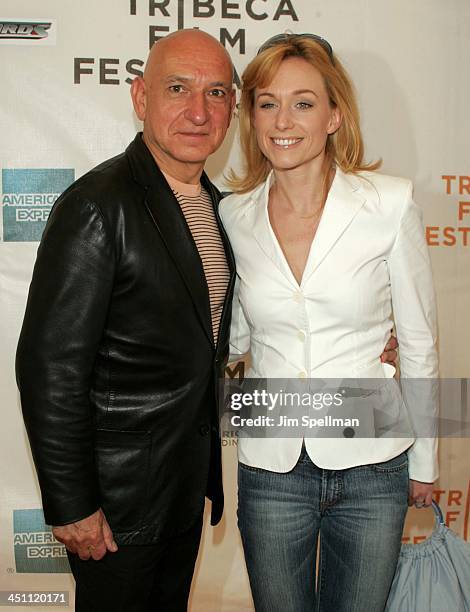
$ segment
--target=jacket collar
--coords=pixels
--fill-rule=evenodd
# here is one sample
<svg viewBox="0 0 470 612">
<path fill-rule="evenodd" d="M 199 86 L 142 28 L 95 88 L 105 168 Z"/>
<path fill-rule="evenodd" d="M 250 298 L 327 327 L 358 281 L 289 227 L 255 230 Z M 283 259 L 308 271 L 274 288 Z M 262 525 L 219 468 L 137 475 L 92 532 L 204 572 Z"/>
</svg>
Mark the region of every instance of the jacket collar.
<svg viewBox="0 0 470 612">
<path fill-rule="evenodd" d="M 200 257 L 195 243 L 178 202 L 150 152 L 143 141 L 140 132 L 126 150 L 128 160 L 133 178 L 146 191 L 145 204 L 156 227 L 178 271 L 190 294 L 199 318 L 210 343 L 214 345 L 208 288 Z M 220 195 L 204 172 L 200 181 L 210 195 L 216 211 L 216 218 L 220 228 L 220 221 L 216 208 Z M 225 232 L 221 233 L 232 278 L 234 275 L 234 259 Z"/>
<path fill-rule="evenodd" d="M 366 200 L 360 178 L 351 174 L 345 174 L 338 167 L 328 195 L 320 222 L 309 253 L 302 280 L 301 287 L 305 284 L 314 273 L 350 224 Z M 251 219 L 253 235 L 263 250 L 291 283 L 298 288 L 298 284 L 289 267 L 269 221 L 268 208 L 269 191 L 274 181 L 274 175 L 272 171 L 264 183 L 252 193 L 251 200 L 252 207 L 247 207 L 247 214 L 253 215 Z"/>
</svg>

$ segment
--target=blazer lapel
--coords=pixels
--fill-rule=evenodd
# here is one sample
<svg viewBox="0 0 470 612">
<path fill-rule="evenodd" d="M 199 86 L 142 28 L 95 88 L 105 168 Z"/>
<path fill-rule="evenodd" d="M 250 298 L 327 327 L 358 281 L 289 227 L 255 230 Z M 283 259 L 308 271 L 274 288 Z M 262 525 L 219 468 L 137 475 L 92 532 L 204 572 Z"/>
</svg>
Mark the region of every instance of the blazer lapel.
<svg viewBox="0 0 470 612">
<path fill-rule="evenodd" d="M 168 251 L 190 294 L 199 318 L 210 343 L 214 345 L 212 328 L 208 288 L 201 261 L 197 248 L 177 200 L 150 153 L 138 134 L 134 142 L 129 145 L 127 151 L 135 179 L 145 188 L 146 192 L 145 204 L 156 227 Z"/>
<path fill-rule="evenodd" d="M 359 179 L 353 175 L 346 175 L 338 168 L 327 198 L 319 226 L 312 244 L 303 276 L 302 285 L 308 280 L 322 262 L 353 220 L 366 201 Z"/>
<path fill-rule="evenodd" d="M 346 175 L 338 168 L 327 199 L 320 223 L 311 247 L 301 283 L 302 286 L 318 267 L 331 249 L 352 221 L 366 200 L 362 192 L 360 181 L 352 175 Z M 267 209 L 270 188 L 273 181 L 272 172 L 267 180 L 252 196 L 252 206 L 247 212 L 247 220 L 252 226 L 252 233 L 261 248 L 277 267 L 285 278 L 295 287 L 299 286 L 288 264 L 270 224 Z"/>
<path fill-rule="evenodd" d="M 269 221 L 268 208 L 269 191 L 274 179 L 273 173 L 271 172 L 264 184 L 252 195 L 251 209 L 247 211 L 247 220 L 251 226 L 251 231 L 259 246 L 275 265 L 286 279 L 293 285 L 298 288 L 298 284 L 288 264 L 272 228 Z"/>
</svg>

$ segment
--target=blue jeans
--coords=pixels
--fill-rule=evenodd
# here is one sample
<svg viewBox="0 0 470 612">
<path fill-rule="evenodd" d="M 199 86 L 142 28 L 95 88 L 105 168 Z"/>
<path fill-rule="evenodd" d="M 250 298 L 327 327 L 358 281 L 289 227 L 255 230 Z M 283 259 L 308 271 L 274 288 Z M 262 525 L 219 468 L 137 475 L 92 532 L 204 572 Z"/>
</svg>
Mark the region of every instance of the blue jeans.
<svg viewBox="0 0 470 612">
<path fill-rule="evenodd" d="M 289 473 L 278 473 L 239 464 L 239 497 L 238 520 L 256 612 L 383 612 L 397 562 L 407 505 L 408 487 L 408 462 L 406 452 L 386 462 L 341 470 L 322 469 L 313 464 L 304 448 L 297 464 Z M 318 579 L 316 585 L 317 537 L 320 541 Z"/>
</svg>

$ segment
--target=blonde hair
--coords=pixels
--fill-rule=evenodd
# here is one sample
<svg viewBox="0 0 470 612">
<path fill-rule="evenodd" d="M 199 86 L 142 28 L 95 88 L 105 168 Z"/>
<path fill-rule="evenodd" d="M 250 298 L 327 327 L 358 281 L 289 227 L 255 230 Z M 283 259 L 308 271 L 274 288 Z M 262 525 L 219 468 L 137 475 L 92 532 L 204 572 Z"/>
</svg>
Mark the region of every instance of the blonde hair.
<svg viewBox="0 0 470 612">
<path fill-rule="evenodd" d="M 239 107 L 239 126 L 241 147 L 244 158 L 244 167 L 240 177 L 231 169 L 228 179 L 230 187 L 237 192 L 247 192 L 262 183 L 267 177 L 271 169 L 270 163 L 259 148 L 255 131 L 252 125 L 252 114 L 254 106 L 254 97 L 256 88 L 267 86 L 273 79 L 281 64 L 286 58 L 297 57 L 304 59 L 319 71 L 324 81 L 331 105 L 338 108 L 342 117 L 341 125 L 335 133 L 328 136 L 326 145 L 324 169 L 326 181 L 330 169 L 334 163 L 346 173 L 353 173 L 363 170 L 376 170 L 381 164 L 381 160 L 369 164 L 364 162 L 364 146 L 360 128 L 359 112 L 352 83 L 345 69 L 336 57 L 330 56 L 324 46 L 313 39 L 299 35 L 287 35 L 285 39 L 261 51 L 247 66 L 242 76 L 241 100 Z"/>
</svg>

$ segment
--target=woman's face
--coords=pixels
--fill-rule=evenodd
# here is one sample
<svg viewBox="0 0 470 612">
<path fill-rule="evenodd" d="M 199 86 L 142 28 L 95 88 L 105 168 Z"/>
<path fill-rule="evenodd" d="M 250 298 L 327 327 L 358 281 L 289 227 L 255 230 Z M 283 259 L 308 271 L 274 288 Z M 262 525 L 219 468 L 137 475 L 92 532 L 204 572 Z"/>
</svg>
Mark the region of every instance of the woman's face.
<svg viewBox="0 0 470 612">
<path fill-rule="evenodd" d="M 256 89 L 252 119 L 260 149 L 270 162 L 275 170 L 285 170 L 312 165 L 320 167 L 323 160 L 327 137 L 338 129 L 340 122 L 339 110 L 331 107 L 323 78 L 318 70 L 302 58 L 292 57 L 284 60 L 272 81 L 265 87 Z"/>
</svg>

